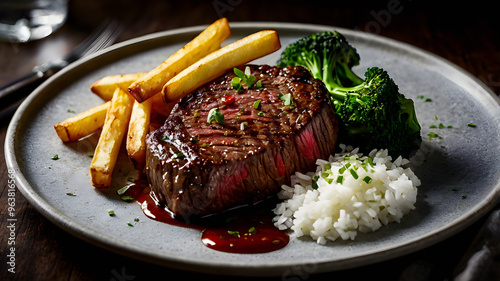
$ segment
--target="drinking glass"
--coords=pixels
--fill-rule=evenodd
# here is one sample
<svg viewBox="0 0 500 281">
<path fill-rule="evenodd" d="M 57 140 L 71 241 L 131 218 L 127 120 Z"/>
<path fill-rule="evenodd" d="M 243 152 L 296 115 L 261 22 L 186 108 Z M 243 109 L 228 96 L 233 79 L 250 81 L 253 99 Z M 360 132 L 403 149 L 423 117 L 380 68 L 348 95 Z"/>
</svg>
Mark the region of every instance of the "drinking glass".
<svg viewBox="0 0 500 281">
<path fill-rule="evenodd" d="M 0 0 L 0 40 L 7 42 L 18 43 L 26 42 L 43 38 L 51 34 L 61 26 L 63 25 L 67 17 L 67 0 Z"/>
</svg>

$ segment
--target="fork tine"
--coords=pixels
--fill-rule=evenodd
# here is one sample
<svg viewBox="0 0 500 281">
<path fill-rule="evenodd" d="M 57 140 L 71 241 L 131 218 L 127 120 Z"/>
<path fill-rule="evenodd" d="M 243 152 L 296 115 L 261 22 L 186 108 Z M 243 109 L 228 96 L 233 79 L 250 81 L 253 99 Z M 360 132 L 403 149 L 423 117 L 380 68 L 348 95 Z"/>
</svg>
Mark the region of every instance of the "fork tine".
<svg viewBox="0 0 500 281">
<path fill-rule="evenodd" d="M 69 63 L 89 54 L 106 47 L 113 43 L 121 32 L 121 26 L 115 21 L 106 21 L 99 25 L 97 29 L 85 39 L 76 47 L 63 58 Z"/>
<path fill-rule="evenodd" d="M 114 22 L 108 26 L 107 27 L 95 41 L 97 41 L 89 47 L 87 51 L 82 54 L 82 56 L 84 56 L 93 53 L 110 45 L 115 42 L 116 38 L 118 37 L 121 32 L 121 27 L 118 23 Z"/>
</svg>

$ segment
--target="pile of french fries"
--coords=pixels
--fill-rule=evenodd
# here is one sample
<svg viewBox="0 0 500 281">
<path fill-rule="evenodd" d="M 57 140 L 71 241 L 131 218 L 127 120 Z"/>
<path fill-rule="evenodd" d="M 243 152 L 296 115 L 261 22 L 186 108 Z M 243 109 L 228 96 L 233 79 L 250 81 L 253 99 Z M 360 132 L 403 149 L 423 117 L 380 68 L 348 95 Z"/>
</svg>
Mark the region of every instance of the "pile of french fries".
<svg viewBox="0 0 500 281">
<path fill-rule="evenodd" d="M 129 158 L 137 169 L 142 169 L 145 165 L 146 144 L 145 139 L 150 129 L 151 115 L 156 113 L 166 117 L 179 99 L 192 92 L 199 87 L 222 75 L 236 66 L 242 65 L 280 49 L 280 42 L 277 32 L 273 30 L 265 30 L 257 32 L 225 46 L 221 48 L 221 43 L 230 36 L 231 32 L 226 18 L 221 18 L 210 25 L 196 37 L 164 61 L 160 65 L 146 73 L 140 73 L 106 76 L 91 85 L 90 90 L 106 102 L 54 125 L 56 131 L 60 139 L 64 142 L 70 142 L 77 141 L 101 129 L 99 140 L 90 167 L 91 182 L 94 187 L 108 187 L 111 183 L 113 172 L 123 140 L 126 136 L 126 150 Z"/>
</svg>

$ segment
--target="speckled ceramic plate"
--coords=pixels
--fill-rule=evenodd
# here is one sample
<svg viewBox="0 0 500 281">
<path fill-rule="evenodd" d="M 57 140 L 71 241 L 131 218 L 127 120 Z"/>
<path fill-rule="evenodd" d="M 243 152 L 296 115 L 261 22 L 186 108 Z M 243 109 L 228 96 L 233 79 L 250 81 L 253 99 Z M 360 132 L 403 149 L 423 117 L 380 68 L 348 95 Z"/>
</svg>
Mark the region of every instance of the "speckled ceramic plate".
<svg viewBox="0 0 500 281">
<path fill-rule="evenodd" d="M 308 239 L 293 239 L 285 249 L 263 254 L 237 255 L 212 250 L 201 244 L 199 231 L 165 224 L 146 218 L 137 204 L 123 202 L 116 195 L 116 189 L 123 185 L 127 176 L 135 173 L 124 154 L 120 158 L 112 186 L 106 190 L 97 190 L 91 186 L 89 175 L 90 158 L 97 141 L 96 135 L 75 143 L 64 144 L 59 140 L 53 128 L 53 124 L 103 102 L 89 91 L 89 86 L 96 80 L 107 75 L 147 71 L 156 66 L 199 33 L 205 27 L 192 27 L 153 34 L 121 43 L 69 66 L 47 81 L 30 95 L 15 114 L 8 130 L 5 146 L 6 160 L 9 168 L 15 172 L 18 188 L 34 207 L 59 227 L 84 240 L 120 254 L 171 267 L 202 272 L 247 275 L 285 275 L 298 268 L 306 269 L 310 272 L 324 272 L 355 267 L 385 260 L 407 254 L 445 239 L 467 227 L 483 215 L 497 203 L 500 191 L 500 106 L 493 93 L 479 81 L 458 67 L 440 58 L 411 46 L 381 37 L 350 30 L 339 29 L 359 51 L 362 64 L 354 69 L 362 74 L 367 66 L 380 66 L 388 71 L 406 96 L 414 99 L 424 138 L 421 157 L 412 160 L 413 168 L 422 181 L 415 210 L 405 217 L 401 223 L 393 223 L 374 233 L 358 235 L 355 241 L 338 241 L 321 246 Z M 325 26 L 277 23 L 232 23 L 230 42 L 262 29 L 277 29 L 283 46 L 314 32 L 335 29 Z M 255 61 L 259 63 L 275 64 L 281 51 Z M 440 135 L 441 139 L 427 139 L 427 134 L 432 131 Z M 448 129 L 428 129 L 440 123 L 454 128 Z M 117 216 L 109 217 L 107 209 L 113 209 Z M 56 161 L 51 159 L 56 153 L 60 159 Z M 477 124 L 476 128 L 468 127 L 469 123 Z M 127 226 L 128 221 L 134 222 L 134 227 Z M 433 99 L 428 102 L 418 96 Z"/>
</svg>

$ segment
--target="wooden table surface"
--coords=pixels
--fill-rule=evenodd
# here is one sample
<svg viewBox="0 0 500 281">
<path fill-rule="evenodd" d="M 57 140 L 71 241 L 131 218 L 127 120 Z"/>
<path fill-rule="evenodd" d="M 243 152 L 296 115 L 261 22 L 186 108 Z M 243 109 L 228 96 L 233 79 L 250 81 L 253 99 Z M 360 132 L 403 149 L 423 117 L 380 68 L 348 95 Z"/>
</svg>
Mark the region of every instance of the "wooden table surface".
<svg viewBox="0 0 500 281">
<path fill-rule="evenodd" d="M 492 5 L 478 2 L 445 6 L 408 0 L 360 1 L 351 1 L 347 4 L 337 4 L 333 1 L 258 1 L 232 0 L 194 1 L 147 1 L 119 0 L 91 1 L 70 0 L 69 18 L 65 25 L 54 34 L 43 40 L 22 44 L 0 43 L 0 86 L 28 71 L 36 65 L 57 57 L 72 49 L 105 17 L 119 18 L 127 26 L 117 41 L 121 41 L 149 33 L 182 27 L 208 24 L 223 16 L 228 18 L 230 22 L 247 21 L 268 21 L 312 23 L 361 30 L 405 42 L 433 53 L 446 59 L 468 71 L 499 95 L 500 91 L 500 34 L 498 21 Z M 178 275 L 184 278 L 203 278 L 208 276 L 192 272 L 186 272 L 150 264 L 113 253 L 82 241 L 61 230 L 35 210 L 18 191 L 15 195 L 15 249 L 16 261 L 15 274 L 7 271 L 8 240 L 10 233 L 7 228 L 8 190 L 9 174 L 4 160 L 0 160 L 0 234 L 0 280 L 135 280 L 170 279 Z M 348 270 L 318 274 L 306 268 L 298 268 L 295 276 L 285 275 L 268 279 L 297 280 L 336 280 L 368 278 L 372 276 L 379 276 L 386 280 L 452 280 L 478 246 L 472 245 L 488 215 L 461 232 L 433 246 L 396 259 Z M 1 115 L 0 139 L 4 142 L 11 112 L 5 112 Z M 486 271 L 489 280 L 500 277 L 498 252 L 491 271 Z M 0 158 L 4 159 L 4 145 L 0 149 Z M 221 280 L 231 280 L 235 277 L 221 276 Z"/>
</svg>

